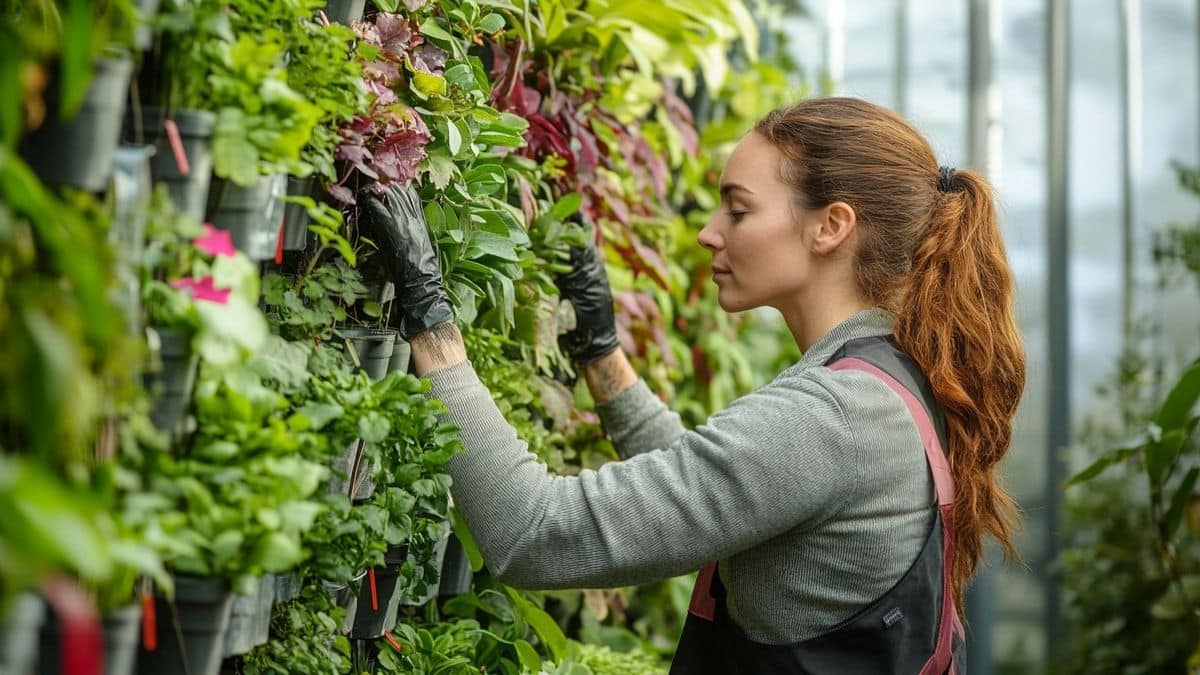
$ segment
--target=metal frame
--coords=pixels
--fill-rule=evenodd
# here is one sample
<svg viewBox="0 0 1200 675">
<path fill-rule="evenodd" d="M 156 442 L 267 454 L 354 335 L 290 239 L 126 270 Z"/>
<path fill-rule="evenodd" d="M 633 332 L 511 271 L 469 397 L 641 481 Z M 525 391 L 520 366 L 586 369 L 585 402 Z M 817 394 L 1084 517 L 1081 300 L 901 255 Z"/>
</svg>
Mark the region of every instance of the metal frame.
<svg viewBox="0 0 1200 675">
<path fill-rule="evenodd" d="M 1061 630 L 1059 585 L 1049 570 L 1060 550 L 1060 515 L 1062 483 L 1065 477 L 1065 463 L 1061 453 L 1069 441 L 1070 407 L 1070 312 L 1068 160 L 1069 156 L 1069 0 L 1047 0 L 1047 249 L 1047 294 L 1048 358 L 1047 369 L 1049 374 L 1046 451 L 1047 466 L 1045 555 L 1042 570 L 1045 586 L 1046 659 L 1051 664 L 1059 647 Z"/>
<path fill-rule="evenodd" d="M 1143 146 L 1141 29 L 1140 0 L 1120 0 L 1120 54 L 1121 125 L 1122 133 L 1121 160 L 1122 178 L 1121 182 L 1122 204 L 1121 236 L 1122 254 L 1121 334 L 1123 351 L 1128 351 L 1133 332 L 1135 285 L 1135 234 L 1138 230 L 1139 197 L 1138 188 L 1141 182 Z"/>
</svg>

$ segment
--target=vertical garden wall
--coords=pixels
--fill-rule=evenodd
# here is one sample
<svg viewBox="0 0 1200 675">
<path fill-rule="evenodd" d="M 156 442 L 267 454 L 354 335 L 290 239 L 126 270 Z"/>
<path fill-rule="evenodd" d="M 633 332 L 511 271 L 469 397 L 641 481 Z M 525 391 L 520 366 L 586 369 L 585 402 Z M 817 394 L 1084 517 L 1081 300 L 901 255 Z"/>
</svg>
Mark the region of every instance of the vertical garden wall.
<svg viewBox="0 0 1200 675">
<path fill-rule="evenodd" d="M 615 458 L 556 338 L 574 319 L 553 285 L 570 245 L 595 240 L 610 263 L 622 343 L 652 387 L 694 423 L 766 377 L 793 354 L 778 327 L 719 311 L 695 231 L 714 208 L 722 151 L 762 113 L 802 94 L 795 65 L 760 44 L 779 18 L 757 3 L 697 1 L 419 0 L 33 0 L 0 8 L 0 535 L 0 671 L 18 673 L 654 672 L 669 657 L 688 587 L 680 580 L 641 588 L 542 593 L 511 590 L 490 578 L 452 504 L 445 462 L 462 447 L 423 383 L 408 373 L 408 349 L 391 327 L 392 291 L 356 216 L 359 195 L 390 191 L 414 196 L 438 243 L 447 288 L 476 368 L 521 436 L 553 470 L 570 474 Z"/>
</svg>

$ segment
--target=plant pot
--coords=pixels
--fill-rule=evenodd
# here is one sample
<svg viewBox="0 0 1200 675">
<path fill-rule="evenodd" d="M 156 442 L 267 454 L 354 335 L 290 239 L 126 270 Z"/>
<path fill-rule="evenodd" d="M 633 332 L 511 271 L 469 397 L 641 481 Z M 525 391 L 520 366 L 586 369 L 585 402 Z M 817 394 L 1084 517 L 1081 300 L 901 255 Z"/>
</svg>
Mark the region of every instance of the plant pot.
<svg viewBox="0 0 1200 675">
<path fill-rule="evenodd" d="M 139 644 L 142 609 L 139 604 L 134 604 L 113 612 L 103 618 L 102 625 L 105 675 L 132 675 Z M 61 653 L 72 646 L 64 643 L 57 618 L 51 613 L 46 618 L 41 628 L 37 671 L 39 675 L 57 675 L 61 673 Z"/>
<path fill-rule="evenodd" d="M 235 595 L 232 602 L 229 626 L 224 636 L 223 657 L 245 654 L 258 645 L 266 643 L 269 637 L 270 616 L 275 594 L 275 579 L 273 575 L 265 575 L 253 581 L 252 588 L 244 594 Z"/>
<path fill-rule="evenodd" d="M 388 363 L 387 372 L 398 372 L 408 373 L 411 357 L 411 345 L 397 334 L 395 338 L 392 354 Z"/>
<path fill-rule="evenodd" d="M 407 606 L 422 606 L 438 596 L 441 582 L 441 575 L 444 564 L 449 541 L 453 537 L 450 523 L 447 519 L 443 524 L 443 531 L 435 545 L 433 555 L 434 565 L 439 571 L 439 577 L 428 583 L 424 594 L 417 596 L 405 596 L 400 599 L 400 604 Z"/>
<path fill-rule="evenodd" d="M 309 234 L 308 228 L 310 217 L 306 208 L 300 204 L 286 203 L 284 212 L 283 241 L 283 250 L 288 251 L 306 250 L 308 242 Z M 287 184 L 287 196 L 311 197 L 316 181 L 315 175 L 304 178 L 289 177 Z"/>
<path fill-rule="evenodd" d="M 348 25 L 352 22 L 361 19 L 365 10 L 366 0 L 328 0 L 324 11 L 327 18 L 332 22 L 336 22 Z"/>
<path fill-rule="evenodd" d="M 142 52 L 152 45 L 154 34 L 152 23 L 157 14 L 161 0 L 138 0 L 135 4 L 141 19 L 136 29 L 134 39 L 136 48 Z"/>
<path fill-rule="evenodd" d="M 114 249 L 123 252 L 116 261 L 115 270 L 121 285 L 115 296 L 124 316 L 127 335 L 137 339 L 142 327 L 141 285 L 135 262 L 143 259 L 148 206 L 152 191 L 150 160 L 156 150 L 151 145 L 121 145 L 115 150 L 112 186 L 113 219 L 108 238 Z M 140 376 L 140 371 L 135 371 L 134 376 Z"/>
<path fill-rule="evenodd" d="M 191 334 L 177 329 L 153 328 L 159 337 L 161 369 L 157 372 L 146 374 L 143 379 L 145 387 L 154 397 L 150 413 L 151 419 L 156 427 L 170 433 L 175 440 L 184 433 L 187 414 L 190 407 L 199 356 L 193 352 Z"/>
<path fill-rule="evenodd" d="M 358 501 L 369 499 L 373 494 L 375 487 L 372 477 L 375 465 L 366 463 L 359 447 L 359 441 L 355 440 L 348 445 L 346 449 L 333 460 L 331 467 L 333 471 L 328 484 L 328 493 L 344 495 L 353 501 Z"/>
<path fill-rule="evenodd" d="M 293 572 L 289 572 L 284 574 L 275 575 L 275 603 L 278 604 L 289 602 L 294 599 L 299 595 L 301 588 L 300 578 Z"/>
<path fill-rule="evenodd" d="M 277 197 L 282 193 L 283 175 L 264 177 L 249 187 L 242 187 L 226 179 L 214 178 L 208 196 L 207 220 L 217 228 L 230 231 L 234 245 L 251 259 L 258 261 L 274 258 L 278 238 L 282 203 Z"/>
<path fill-rule="evenodd" d="M 336 332 L 348 342 L 348 348 L 354 348 L 360 366 L 374 382 L 380 380 L 388 373 L 389 363 L 393 354 L 396 335 L 395 331 L 355 327 L 336 328 Z M 354 359 L 347 354 L 353 364 Z"/>
<path fill-rule="evenodd" d="M 178 209 L 197 220 L 204 220 L 212 171 L 211 141 L 216 122 L 216 115 L 208 111 L 180 109 L 171 111 L 155 106 L 142 106 L 125 117 L 125 139 L 154 146 L 156 152 L 150 161 L 152 181 L 166 185 L 169 194 Z M 187 174 L 181 172 L 164 125 L 167 120 L 174 120 L 189 170 Z"/>
<path fill-rule="evenodd" d="M 47 115 L 45 123 L 22 141 L 19 152 L 44 183 L 55 185 L 66 185 L 93 192 L 104 190 L 112 171 L 114 154 L 120 137 L 121 125 L 133 64 L 129 57 L 97 59 L 94 74 L 77 114 L 71 120 L 59 120 L 59 95 L 58 86 L 50 86 L 45 100 Z"/>
<path fill-rule="evenodd" d="M 356 617 L 358 601 L 358 594 L 354 591 L 352 583 L 342 584 L 333 584 L 329 582 L 321 582 L 334 605 L 345 608 L 345 615 L 343 619 L 341 632 L 345 634 L 350 632 L 354 625 Z M 366 577 L 364 573 L 360 579 Z"/>
<path fill-rule="evenodd" d="M 0 622 L 0 673 L 7 675 L 32 675 L 38 660 L 39 631 L 46 613 L 45 603 L 36 595 L 29 593 L 23 593 L 16 598 L 5 617 Z"/>
<path fill-rule="evenodd" d="M 400 597 L 399 588 L 399 565 L 404 563 L 407 552 L 407 546 L 390 546 L 385 558 L 385 566 L 372 569 L 375 582 L 374 604 L 372 601 L 371 574 L 364 578 L 358 594 L 356 616 L 349 635 L 352 639 L 375 639 L 395 627 Z"/>
<path fill-rule="evenodd" d="M 468 558 L 460 542 L 456 536 L 450 536 L 444 557 L 439 582 L 438 593 L 439 597 L 453 596 L 465 594 L 471 590 L 473 575 Z"/>
<path fill-rule="evenodd" d="M 139 650 L 138 673 L 164 674 L 188 672 L 192 675 L 217 675 L 221 662 L 222 647 L 230 618 L 233 594 L 222 579 L 185 576 L 175 576 L 175 598 L 173 603 L 160 596 L 155 596 L 155 610 L 157 645 L 155 651 Z"/>
</svg>

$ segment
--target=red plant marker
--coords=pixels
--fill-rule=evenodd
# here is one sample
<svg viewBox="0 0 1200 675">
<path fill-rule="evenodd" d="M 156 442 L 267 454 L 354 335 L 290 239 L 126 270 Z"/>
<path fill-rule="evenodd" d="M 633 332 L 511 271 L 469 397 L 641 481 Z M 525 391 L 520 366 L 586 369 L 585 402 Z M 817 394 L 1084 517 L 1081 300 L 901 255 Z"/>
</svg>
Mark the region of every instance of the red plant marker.
<svg viewBox="0 0 1200 675">
<path fill-rule="evenodd" d="M 368 572 L 372 611 L 378 611 L 377 590 L 374 568 L 371 568 Z"/>
<path fill-rule="evenodd" d="M 142 644 L 147 651 L 156 651 L 157 645 L 155 606 L 154 598 L 152 593 L 145 593 L 142 597 L 143 618 L 142 625 Z"/>
<path fill-rule="evenodd" d="M 390 645 L 398 651 L 403 651 L 403 647 L 392 635 L 389 631 L 384 631 L 384 638 L 388 641 Z"/>
<path fill-rule="evenodd" d="M 190 167 L 175 120 L 165 119 L 163 124 L 177 167 L 181 174 L 186 175 L 190 174 Z"/>
<path fill-rule="evenodd" d="M 281 217 L 277 237 L 277 241 L 274 258 L 274 261 L 276 265 L 282 264 L 284 251 L 284 238 L 286 219 L 286 209 L 285 212 Z"/>
</svg>

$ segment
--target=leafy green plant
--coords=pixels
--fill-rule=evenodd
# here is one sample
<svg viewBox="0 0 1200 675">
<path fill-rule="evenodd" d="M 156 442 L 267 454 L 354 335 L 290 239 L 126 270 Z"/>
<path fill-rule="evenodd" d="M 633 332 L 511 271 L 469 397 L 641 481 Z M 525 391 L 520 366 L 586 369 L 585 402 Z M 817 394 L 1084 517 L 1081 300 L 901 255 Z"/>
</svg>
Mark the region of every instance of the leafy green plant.
<svg viewBox="0 0 1200 675">
<path fill-rule="evenodd" d="M 307 586 L 296 600 L 276 605 L 272 612 L 270 632 L 273 638 L 244 657 L 243 672 L 247 675 L 291 675 L 295 673 L 348 673 L 351 669 L 349 640 L 339 633 L 345 610 L 334 605 L 318 586 Z"/>
</svg>

